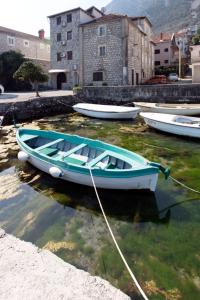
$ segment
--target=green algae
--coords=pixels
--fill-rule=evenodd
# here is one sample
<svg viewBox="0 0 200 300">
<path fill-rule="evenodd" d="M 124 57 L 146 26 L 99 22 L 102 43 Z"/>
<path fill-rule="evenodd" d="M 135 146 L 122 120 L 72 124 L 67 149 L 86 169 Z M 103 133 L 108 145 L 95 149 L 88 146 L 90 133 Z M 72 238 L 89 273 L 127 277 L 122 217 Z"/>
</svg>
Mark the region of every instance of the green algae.
<svg viewBox="0 0 200 300">
<path fill-rule="evenodd" d="M 119 244 L 130 266 L 150 299 L 168 299 L 178 300 L 199 299 L 200 291 L 200 258 L 199 254 L 200 244 L 200 197 L 195 194 L 180 187 L 171 180 L 165 181 L 160 174 L 157 190 L 155 194 L 130 192 L 99 192 L 110 223 Z M 3 170 L 15 165 L 15 170 L 12 169 L 11 176 L 19 176 L 18 189 L 19 195 L 14 194 L 9 200 L 0 202 L 0 226 L 14 234 L 41 247 L 52 241 L 57 242 L 61 245 L 55 253 L 68 262 L 93 274 L 101 276 L 133 297 L 137 298 L 138 294 L 113 244 L 109 235 L 92 189 L 65 182 L 55 180 L 32 167 L 17 162 L 12 150 L 9 163 L 3 165 Z M 141 124 L 140 118 L 134 122 L 105 121 L 79 117 L 78 113 L 65 116 L 57 116 L 54 122 L 48 122 L 48 118 L 38 123 L 41 129 L 58 131 L 78 134 L 112 143 L 138 153 L 153 161 L 159 162 L 170 167 L 172 176 L 195 189 L 200 189 L 200 149 L 198 141 L 164 134 L 151 130 Z M 76 246 L 72 249 L 62 248 L 62 243 L 70 243 Z M 36 174 L 41 175 L 34 181 Z"/>
</svg>

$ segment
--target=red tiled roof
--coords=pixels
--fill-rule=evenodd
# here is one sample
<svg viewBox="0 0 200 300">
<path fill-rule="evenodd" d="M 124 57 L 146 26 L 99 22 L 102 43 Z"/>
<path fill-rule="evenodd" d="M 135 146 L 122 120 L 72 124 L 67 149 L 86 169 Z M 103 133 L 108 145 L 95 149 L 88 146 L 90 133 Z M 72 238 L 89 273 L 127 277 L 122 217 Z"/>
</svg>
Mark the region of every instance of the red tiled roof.
<svg viewBox="0 0 200 300">
<path fill-rule="evenodd" d="M 11 29 L 1 26 L 0 27 L 0 32 L 1 32 L 12 35 L 12 36 L 16 36 L 28 39 L 35 40 L 40 40 L 42 43 L 42 41 L 48 43 L 50 43 L 50 40 L 45 38 L 46 39 L 41 39 L 37 36 L 25 33 Z"/>
<path fill-rule="evenodd" d="M 172 37 L 172 34 L 170 33 L 162 33 L 158 35 L 157 35 L 152 38 L 153 42 L 157 44 L 158 43 L 167 41 L 171 41 Z"/>
<path fill-rule="evenodd" d="M 89 24 L 98 23 L 102 23 L 111 21 L 124 18 L 125 16 L 126 18 L 126 15 L 114 14 L 107 14 L 109 15 L 105 15 L 101 17 L 90 21 L 81 25 L 82 26 Z"/>
</svg>

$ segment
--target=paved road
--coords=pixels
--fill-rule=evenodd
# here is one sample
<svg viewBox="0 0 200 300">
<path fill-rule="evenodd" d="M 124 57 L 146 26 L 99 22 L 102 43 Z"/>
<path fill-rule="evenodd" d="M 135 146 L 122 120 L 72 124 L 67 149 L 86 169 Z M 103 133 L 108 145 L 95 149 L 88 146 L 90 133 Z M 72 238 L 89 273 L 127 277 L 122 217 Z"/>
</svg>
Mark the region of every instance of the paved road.
<svg viewBox="0 0 200 300">
<path fill-rule="evenodd" d="M 0 102 L 1 102 L 5 103 L 10 102 L 27 101 L 34 98 L 37 98 L 35 92 L 26 92 L 22 93 L 8 93 L 0 94 Z M 62 96 L 66 96 L 73 95 L 73 91 L 66 91 L 63 90 L 59 91 L 50 91 L 40 92 L 40 97 L 47 97 Z"/>
</svg>

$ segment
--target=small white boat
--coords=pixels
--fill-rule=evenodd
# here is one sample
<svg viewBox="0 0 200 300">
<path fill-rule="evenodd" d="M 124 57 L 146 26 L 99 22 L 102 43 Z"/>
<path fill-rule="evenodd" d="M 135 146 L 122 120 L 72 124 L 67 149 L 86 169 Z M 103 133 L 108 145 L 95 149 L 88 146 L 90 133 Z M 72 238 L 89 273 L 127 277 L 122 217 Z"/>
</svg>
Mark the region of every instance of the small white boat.
<svg viewBox="0 0 200 300">
<path fill-rule="evenodd" d="M 183 115 L 187 115 L 191 116 L 196 115 L 200 115 L 200 104 L 175 104 L 155 103 L 137 102 L 133 102 L 135 106 L 140 108 L 142 111 L 149 112 L 161 113 L 166 114 Z"/>
<path fill-rule="evenodd" d="M 146 113 L 140 113 L 140 114 L 144 119 L 146 124 L 153 128 L 169 133 L 185 136 L 191 137 L 200 138 L 200 118 L 191 117 L 187 116 L 183 116 L 167 114 L 151 113 Z"/>
<path fill-rule="evenodd" d="M 73 109 L 76 111 L 87 116 L 98 118 L 107 119 L 132 119 L 136 118 L 138 113 L 140 110 L 140 108 L 132 107 L 119 106 L 107 105 L 94 104 L 84 103 L 79 103 L 75 105 L 74 104 Z"/>
<path fill-rule="evenodd" d="M 93 186 L 90 171 L 92 172 L 96 186 L 100 188 L 109 189 L 120 189 L 124 190 L 135 189 L 147 189 L 155 192 L 159 172 L 162 171 L 167 179 L 169 175 L 169 169 L 163 168 L 160 164 L 151 162 L 136 153 L 100 141 L 74 135 L 64 134 L 56 132 L 26 129 L 18 129 L 16 137 L 21 150 L 18 155 L 19 160 L 29 162 L 36 167 L 56 178 L 60 178 L 69 181 L 89 186 Z"/>
</svg>

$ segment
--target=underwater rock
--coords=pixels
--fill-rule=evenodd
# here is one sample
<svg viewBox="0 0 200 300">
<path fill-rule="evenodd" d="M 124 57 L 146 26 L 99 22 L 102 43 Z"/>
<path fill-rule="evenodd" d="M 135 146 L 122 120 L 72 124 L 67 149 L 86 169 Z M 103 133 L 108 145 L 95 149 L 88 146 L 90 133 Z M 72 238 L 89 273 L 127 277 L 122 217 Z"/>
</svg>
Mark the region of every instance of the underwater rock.
<svg viewBox="0 0 200 300">
<path fill-rule="evenodd" d="M 66 241 L 58 242 L 50 241 L 42 248 L 48 250 L 54 253 L 55 252 L 59 251 L 60 249 L 64 249 L 72 251 L 73 250 L 76 248 L 76 244 L 70 241 Z"/>
</svg>

